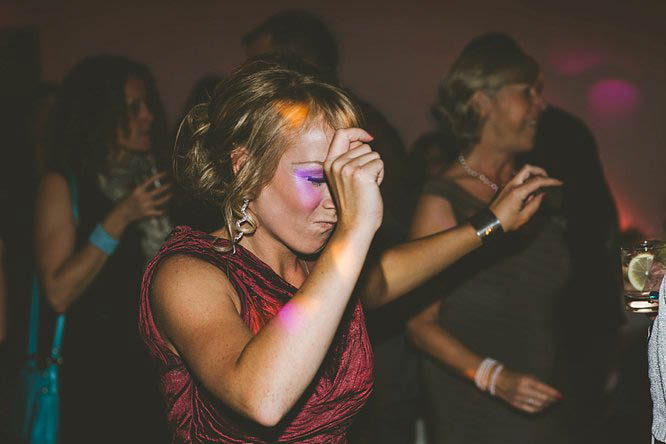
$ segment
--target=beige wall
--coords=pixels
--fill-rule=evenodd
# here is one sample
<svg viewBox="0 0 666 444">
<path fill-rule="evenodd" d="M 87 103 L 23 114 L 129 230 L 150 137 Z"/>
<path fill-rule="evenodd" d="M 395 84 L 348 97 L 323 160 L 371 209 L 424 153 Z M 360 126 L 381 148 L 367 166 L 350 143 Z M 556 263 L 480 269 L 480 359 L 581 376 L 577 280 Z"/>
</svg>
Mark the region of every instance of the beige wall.
<svg viewBox="0 0 666 444">
<path fill-rule="evenodd" d="M 642 1 L 630 7 L 624 2 L 590 1 L 520 1 L 473 0 L 460 2 L 415 0 L 399 1 L 339 1 L 317 6 L 311 1 L 125 1 L 73 1 L 65 2 L 28 0 L 0 3 L 0 28 L 35 25 L 41 32 L 44 79 L 59 82 L 68 68 L 85 55 L 103 51 L 126 54 L 151 66 L 170 117 L 177 115 L 190 87 L 203 73 L 227 72 L 244 58 L 239 46 L 240 35 L 269 15 L 286 7 L 303 7 L 320 14 L 332 25 L 340 40 L 342 52 L 342 77 L 345 83 L 385 112 L 408 144 L 431 125 L 427 112 L 438 79 L 468 39 L 484 31 L 499 30 L 511 33 L 541 62 L 546 78 L 546 98 L 586 120 L 597 137 L 606 173 L 619 205 L 624 226 L 634 224 L 653 234 L 662 233 L 666 206 L 666 149 L 666 131 L 662 115 L 665 101 L 666 37 L 662 21 L 666 7 L 664 0 Z"/>
</svg>

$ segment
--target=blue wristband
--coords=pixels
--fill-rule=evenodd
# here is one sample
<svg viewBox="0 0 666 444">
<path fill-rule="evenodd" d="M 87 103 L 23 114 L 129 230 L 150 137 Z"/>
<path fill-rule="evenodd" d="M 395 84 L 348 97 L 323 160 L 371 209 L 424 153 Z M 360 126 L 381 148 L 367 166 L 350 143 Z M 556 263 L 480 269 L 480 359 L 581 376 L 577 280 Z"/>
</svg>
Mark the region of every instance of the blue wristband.
<svg viewBox="0 0 666 444">
<path fill-rule="evenodd" d="M 109 256 L 112 255 L 118 244 L 119 240 L 115 239 L 103 228 L 101 224 L 97 224 L 89 238 L 89 242 Z"/>
</svg>

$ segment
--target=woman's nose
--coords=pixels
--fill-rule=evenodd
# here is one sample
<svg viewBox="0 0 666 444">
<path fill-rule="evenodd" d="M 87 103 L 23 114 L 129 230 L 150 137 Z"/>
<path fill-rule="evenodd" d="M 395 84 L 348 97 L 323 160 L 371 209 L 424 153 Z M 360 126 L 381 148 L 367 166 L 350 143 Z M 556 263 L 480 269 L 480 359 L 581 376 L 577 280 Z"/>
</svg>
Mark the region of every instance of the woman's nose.
<svg viewBox="0 0 666 444">
<path fill-rule="evenodd" d="M 547 107 L 547 103 L 543 95 L 540 91 L 536 91 L 533 97 L 533 102 L 539 109 L 539 111 L 543 111 Z"/>
<path fill-rule="evenodd" d="M 147 105 L 143 104 L 141 112 L 141 115 L 142 119 L 150 123 L 152 123 L 155 119 L 154 115 Z"/>
<path fill-rule="evenodd" d="M 325 189 L 323 194 L 322 197 L 322 206 L 326 209 L 331 209 L 335 210 L 336 209 L 334 200 L 327 185 L 325 185 Z"/>
</svg>

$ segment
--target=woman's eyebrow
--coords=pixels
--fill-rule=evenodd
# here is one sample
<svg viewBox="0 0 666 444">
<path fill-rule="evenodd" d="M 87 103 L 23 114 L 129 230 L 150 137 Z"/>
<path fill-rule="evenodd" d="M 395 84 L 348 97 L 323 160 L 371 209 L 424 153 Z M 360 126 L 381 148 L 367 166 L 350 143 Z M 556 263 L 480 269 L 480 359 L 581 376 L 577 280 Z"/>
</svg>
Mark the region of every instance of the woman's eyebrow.
<svg viewBox="0 0 666 444">
<path fill-rule="evenodd" d="M 292 165 L 299 166 L 308 165 L 312 165 L 323 166 L 324 161 L 307 161 L 305 162 L 296 162 L 292 163 Z"/>
</svg>

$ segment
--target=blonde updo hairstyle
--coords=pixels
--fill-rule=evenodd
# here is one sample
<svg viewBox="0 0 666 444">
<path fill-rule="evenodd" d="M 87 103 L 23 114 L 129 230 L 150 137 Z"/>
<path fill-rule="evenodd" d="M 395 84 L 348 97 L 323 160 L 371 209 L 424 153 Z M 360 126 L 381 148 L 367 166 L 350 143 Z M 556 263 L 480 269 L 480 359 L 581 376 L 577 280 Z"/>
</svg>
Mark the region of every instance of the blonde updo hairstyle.
<svg viewBox="0 0 666 444">
<path fill-rule="evenodd" d="M 220 251 L 228 251 L 233 249 L 237 234 L 252 234 L 257 225 L 252 215 L 237 228 L 236 222 L 243 218 L 241 208 L 245 199 L 253 201 L 273 177 L 280 159 L 291 139 L 310 126 L 324 123 L 335 129 L 360 126 L 360 114 L 349 96 L 342 90 L 323 81 L 317 76 L 314 68 L 290 56 L 269 55 L 250 60 L 217 85 L 209 102 L 195 106 L 183 120 L 177 138 L 174 159 L 174 169 L 178 182 L 192 193 L 207 201 L 220 211 L 229 235 L 229 245 Z M 238 155 L 242 157 L 235 174 L 232 159 Z"/>
<path fill-rule="evenodd" d="M 472 98 L 477 91 L 482 91 L 491 98 L 505 85 L 519 83 L 534 83 L 540 72 L 539 66 L 533 58 L 524 52 L 514 39 L 503 33 L 489 33 L 479 36 L 468 43 L 455 61 L 449 72 L 440 83 L 433 109 L 433 113 L 445 131 L 450 131 L 457 138 L 457 151 L 464 153 L 479 142 L 484 122 Z"/>
</svg>

